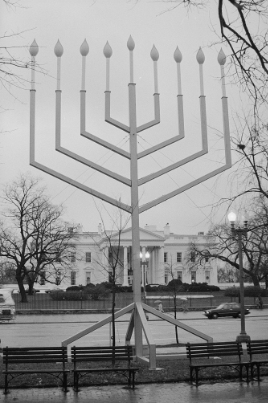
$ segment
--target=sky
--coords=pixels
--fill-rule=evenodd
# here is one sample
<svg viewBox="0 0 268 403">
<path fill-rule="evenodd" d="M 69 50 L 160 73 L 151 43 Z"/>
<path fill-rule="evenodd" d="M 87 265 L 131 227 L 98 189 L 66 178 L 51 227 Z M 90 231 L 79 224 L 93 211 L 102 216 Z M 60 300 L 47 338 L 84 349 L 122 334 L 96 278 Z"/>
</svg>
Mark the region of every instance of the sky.
<svg viewBox="0 0 268 403">
<path fill-rule="evenodd" d="M 79 101 L 81 85 L 82 58 L 79 49 L 85 38 L 89 46 L 89 53 L 86 59 L 86 130 L 91 133 L 129 152 L 129 135 L 104 121 L 104 94 L 106 83 L 106 60 L 103 54 L 103 48 L 108 40 L 113 52 L 110 62 L 111 116 L 128 126 L 128 85 L 130 78 L 128 41 L 130 34 L 136 44 L 133 53 L 137 103 L 137 121 L 139 126 L 154 118 L 153 101 L 154 86 L 153 63 L 149 55 L 154 44 L 159 53 L 158 68 L 161 120 L 160 124 L 146 131 L 141 132 L 138 138 L 138 151 L 146 149 L 178 134 L 177 95 L 177 68 L 173 55 L 178 45 L 183 57 L 181 65 L 182 89 L 184 104 L 185 139 L 139 161 L 138 170 L 139 178 L 186 157 L 201 149 L 201 137 L 199 103 L 200 88 L 199 71 L 196 55 L 200 46 L 205 54 L 204 73 L 204 91 L 206 98 L 208 129 L 209 153 L 205 156 L 139 188 L 139 199 L 141 205 L 173 190 L 220 166 L 224 160 L 223 146 L 220 68 L 217 59 L 221 46 L 218 42 L 219 31 L 216 4 L 210 2 L 208 7 L 203 9 L 179 7 L 171 10 L 168 2 L 145 0 L 45 0 L 20 0 L 16 7 L 7 7 L 1 2 L 1 15 L 0 19 L 2 43 L 11 47 L 12 54 L 26 61 L 30 60 L 29 47 L 35 38 L 40 50 L 36 58 L 38 66 L 36 74 L 36 161 L 111 197 L 130 205 L 130 188 L 55 151 L 55 98 L 57 66 L 57 59 L 54 53 L 54 46 L 59 39 L 64 50 L 61 62 L 62 116 L 62 145 L 72 151 L 111 170 L 129 178 L 130 174 L 129 161 L 79 135 Z M 1 88 L 0 189 L 24 173 L 40 178 L 42 186 L 46 187 L 52 203 L 65 205 L 65 220 L 82 225 L 84 231 L 96 231 L 99 222 L 104 221 L 107 228 L 118 215 L 117 209 L 29 165 L 29 95 L 31 70 L 26 69 L 19 71 L 21 82 L 20 87 Z M 225 173 L 156 206 L 140 215 L 140 226 L 155 225 L 159 231 L 169 222 L 172 232 L 180 234 L 194 234 L 207 231 L 213 223 L 225 219 L 226 208 L 211 211 L 212 205 L 229 193 L 231 169 Z M 239 97 L 236 89 L 226 79 L 231 132 L 235 129 L 233 121 L 239 106 Z M 223 50 L 228 57 L 228 48 Z"/>
</svg>

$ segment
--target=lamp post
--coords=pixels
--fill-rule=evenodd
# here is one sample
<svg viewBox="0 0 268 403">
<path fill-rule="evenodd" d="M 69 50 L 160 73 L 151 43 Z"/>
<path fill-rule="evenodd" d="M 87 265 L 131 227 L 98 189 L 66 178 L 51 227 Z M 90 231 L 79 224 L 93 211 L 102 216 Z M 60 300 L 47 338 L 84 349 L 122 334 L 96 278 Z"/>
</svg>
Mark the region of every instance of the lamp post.
<svg viewBox="0 0 268 403">
<path fill-rule="evenodd" d="M 146 300 L 146 278 L 147 268 L 149 263 L 150 253 L 147 251 L 145 254 L 141 252 L 140 251 L 140 255 L 142 270 L 142 284 L 144 288 L 144 297 Z"/>
<path fill-rule="evenodd" d="M 239 263 L 240 281 L 240 295 L 241 317 L 241 333 L 237 336 L 236 340 L 239 342 L 246 342 L 250 340 L 250 336 L 246 334 L 245 327 L 245 317 L 244 294 L 244 274 L 243 270 L 242 247 L 242 236 L 246 237 L 248 229 L 247 226 L 247 221 L 245 218 L 243 227 L 237 226 L 235 228 L 236 214 L 231 211 L 228 215 L 228 219 L 230 223 L 231 227 L 232 235 L 237 236 L 238 244 Z"/>
</svg>

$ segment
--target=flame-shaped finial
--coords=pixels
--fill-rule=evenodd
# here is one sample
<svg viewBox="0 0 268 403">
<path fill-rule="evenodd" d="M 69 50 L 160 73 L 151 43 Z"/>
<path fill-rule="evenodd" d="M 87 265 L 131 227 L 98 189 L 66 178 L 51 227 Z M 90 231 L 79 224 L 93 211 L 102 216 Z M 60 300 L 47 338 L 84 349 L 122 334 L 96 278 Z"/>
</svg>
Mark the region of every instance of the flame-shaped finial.
<svg viewBox="0 0 268 403">
<path fill-rule="evenodd" d="M 177 63 L 181 63 L 182 59 L 182 54 L 178 47 L 178 45 L 174 53 L 174 59 L 176 62 Z"/>
<path fill-rule="evenodd" d="M 103 51 L 104 55 L 106 58 L 110 58 L 111 57 L 113 52 L 112 53 L 112 49 L 108 41 L 107 41 L 104 47 Z"/>
<path fill-rule="evenodd" d="M 37 44 L 35 40 L 34 40 L 31 45 L 29 49 L 30 54 L 33 58 L 34 57 L 38 54 L 39 50 L 39 46 Z"/>
<path fill-rule="evenodd" d="M 205 56 L 201 48 L 202 47 L 200 47 L 197 53 L 196 57 L 197 61 L 199 64 L 203 64 L 205 60 Z"/>
<path fill-rule="evenodd" d="M 153 61 L 158 61 L 159 57 L 159 53 L 154 44 L 153 47 L 150 53 L 150 55 Z"/>
<path fill-rule="evenodd" d="M 54 48 L 54 52 L 57 57 L 61 57 L 63 54 L 64 49 L 59 40 L 58 40 Z"/>
<path fill-rule="evenodd" d="M 130 36 L 128 40 L 127 45 L 127 46 L 130 51 L 134 51 L 133 50 L 135 47 L 135 43 L 131 35 Z"/>
<path fill-rule="evenodd" d="M 226 57 L 221 47 L 219 54 L 218 55 L 218 63 L 222 66 L 224 65 L 226 61 Z"/>
<path fill-rule="evenodd" d="M 80 47 L 80 52 L 82 56 L 87 56 L 89 52 L 89 47 L 87 42 L 86 39 L 85 39 Z"/>
</svg>

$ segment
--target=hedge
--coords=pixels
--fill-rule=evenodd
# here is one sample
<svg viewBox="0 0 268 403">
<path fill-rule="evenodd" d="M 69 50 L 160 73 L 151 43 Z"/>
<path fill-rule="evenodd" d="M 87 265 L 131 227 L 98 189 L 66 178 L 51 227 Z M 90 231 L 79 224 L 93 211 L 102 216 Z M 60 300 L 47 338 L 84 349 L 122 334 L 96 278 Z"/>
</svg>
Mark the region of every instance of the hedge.
<svg viewBox="0 0 268 403">
<path fill-rule="evenodd" d="M 244 295 L 248 297 L 255 297 L 260 296 L 264 297 L 268 296 L 268 290 L 260 288 L 261 287 L 255 286 L 248 286 L 244 288 Z M 232 286 L 234 287 L 227 288 L 225 291 L 224 295 L 226 296 L 235 297 L 239 297 L 240 295 L 240 287 L 238 287 Z"/>
</svg>

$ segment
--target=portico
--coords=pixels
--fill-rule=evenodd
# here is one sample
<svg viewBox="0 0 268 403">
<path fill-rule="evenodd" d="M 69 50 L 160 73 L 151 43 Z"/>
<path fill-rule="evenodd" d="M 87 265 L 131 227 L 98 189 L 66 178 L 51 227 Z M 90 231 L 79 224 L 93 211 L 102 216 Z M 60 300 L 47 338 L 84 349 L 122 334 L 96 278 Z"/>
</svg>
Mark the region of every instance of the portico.
<svg viewBox="0 0 268 403">
<path fill-rule="evenodd" d="M 117 277 L 116 282 L 124 286 L 132 285 L 133 278 L 132 255 L 132 228 L 127 229 L 108 236 L 103 233 L 99 245 L 100 249 L 107 258 L 105 264 L 107 273 L 109 270 L 109 256 L 110 254 L 109 249 L 113 247 L 119 248 L 119 262 L 117 270 Z M 150 255 L 146 272 L 146 283 L 153 283 L 164 284 L 164 245 L 165 237 L 155 233 L 146 229 L 139 228 L 141 252 L 144 254 L 148 251 Z"/>
</svg>

